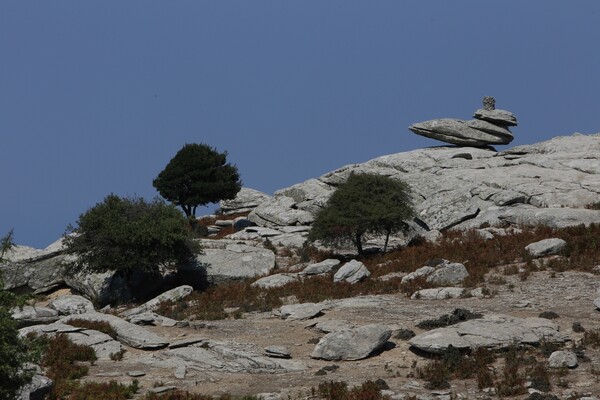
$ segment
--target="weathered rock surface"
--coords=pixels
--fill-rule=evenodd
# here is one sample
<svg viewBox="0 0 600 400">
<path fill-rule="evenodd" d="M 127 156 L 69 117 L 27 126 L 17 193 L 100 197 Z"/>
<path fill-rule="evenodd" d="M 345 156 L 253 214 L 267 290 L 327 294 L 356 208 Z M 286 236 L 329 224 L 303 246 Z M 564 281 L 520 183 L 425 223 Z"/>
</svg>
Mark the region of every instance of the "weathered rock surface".
<svg viewBox="0 0 600 400">
<path fill-rule="evenodd" d="M 291 354 L 289 349 L 287 347 L 283 346 L 269 346 L 264 349 L 265 350 L 265 354 L 269 357 L 276 358 L 282 358 L 286 359 L 291 358 Z"/>
<path fill-rule="evenodd" d="M 276 274 L 259 279 L 251 284 L 252 287 L 259 287 L 265 289 L 271 288 L 280 287 L 297 280 L 298 278 L 298 274 L 292 273 L 279 273 L 281 274 Z"/>
<path fill-rule="evenodd" d="M 17 321 L 17 325 L 21 327 L 24 326 L 42 324 L 46 324 L 57 321 L 59 318 L 58 312 L 52 308 L 39 306 L 32 306 L 26 305 L 22 307 L 16 307 L 11 310 L 12 318 Z"/>
<path fill-rule="evenodd" d="M 64 317 L 60 320 L 67 325 L 70 319 L 81 319 L 93 321 L 103 321 L 109 323 L 113 329 L 117 332 L 117 340 L 128 346 L 140 349 L 159 349 L 168 346 L 169 342 L 164 338 L 140 326 L 133 324 L 113 315 L 94 312 L 69 316 Z"/>
<path fill-rule="evenodd" d="M 262 203 L 249 214 L 248 219 L 260 226 L 274 227 L 281 226 L 306 225 L 310 224 L 314 220 L 314 216 L 311 212 L 298 209 L 297 203 L 293 198 L 282 195 L 275 197 Z"/>
<path fill-rule="evenodd" d="M 117 303 L 130 301 L 133 297 L 131 289 L 123 277 L 116 271 L 101 272 L 103 273 L 83 272 L 72 273 L 65 276 L 65 283 L 70 287 L 76 290 L 95 302 L 100 306 L 112 303 Z"/>
<path fill-rule="evenodd" d="M 559 332 L 557 325 L 549 320 L 542 318 L 521 318 L 504 315 L 489 315 L 479 319 L 470 320 L 448 327 L 435 329 L 416 336 L 408 341 L 410 345 L 425 352 L 434 353 L 442 353 L 451 345 L 458 349 L 474 349 L 480 347 L 499 349 L 507 347 L 513 344 L 523 344 L 536 345 L 543 341 L 550 343 L 565 342 L 569 337 Z"/>
<path fill-rule="evenodd" d="M 193 292 L 192 286 L 188 285 L 184 285 L 171 289 L 163 293 L 148 301 L 140 306 L 130 309 L 120 314 L 122 317 L 126 317 L 142 313 L 147 311 L 151 311 L 155 310 L 159 307 L 162 302 L 169 301 L 177 301 L 184 298 L 189 295 Z"/>
<path fill-rule="evenodd" d="M 481 120 L 486 121 L 503 126 L 517 126 L 517 120 L 515 116 L 510 112 L 505 110 L 496 109 L 492 110 L 479 109 L 474 113 L 473 117 Z"/>
<path fill-rule="evenodd" d="M 480 130 L 476 127 L 484 124 L 478 123 L 468 123 L 462 120 L 444 118 L 442 119 L 436 119 L 413 124 L 409 128 L 413 133 L 452 144 L 463 146 L 484 147 L 489 145 L 506 144 L 510 143 L 513 138 L 509 131 L 506 129 L 501 130 L 500 135 L 492 129 Z"/>
<path fill-rule="evenodd" d="M 207 340 L 191 346 L 165 350 L 154 354 L 150 357 L 136 359 L 137 362 L 147 363 L 151 365 L 156 365 L 162 362 L 175 366 L 185 365 L 190 368 L 203 371 L 215 371 L 237 373 L 241 372 L 250 373 L 277 373 L 293 371 L 300 371 L 306 369 L 304 365 L 295 361 L 269 357 L 261 354 L 262 352 L 254 346 L 246 344 Z"/>
<path fill-rule="evenodd" d="M 333 280 L 335 282 L 345 281 L 349 283 L 354 284 L 359 282 L 365 279 L 371 275 L 371 274 L 368 270 L 364 264 L 356 260 L 351 260 L 339 269 L 335 274 Z"/>
<path fill-rule="evenodd" d="M 555 351 L 549 356 L 548 363 L 549 368 L 574 368 L 578 366 L 578 362 L 576 353 L 572 351 Z"/>
<path fill-rule="evenodd" d="M 411 299 L 432 300 L 440 300 L 444 299 L 465 297 L 471 295 L 471 291 L 463 288 L 457 287 L 441 287 L 437 288 L 424 289 L 419 290 L 412 294 Z"/>
<path fill-rule="evenodd" d="M 197 256 L 196 260 L 196 264 L 193 268 L 200 274 L 204 276 L 208 283 L 216 284 L 244 279 L 269 274 L 275 266 L 275 255 L 272 251 L 267 249 L 240 244 L 226 244 L 222 246 L 218 243 L 212 243 L 203 240 L 204 254 Z M 216 246 L 212 248 L 206 246 Z"/>
<path fill-rule="evenodd" d="M 59 315 L 81 314 L 94 311 L 93 303 L 89 300 L 81 296 L 75 295 L 63 295 L 53 300 L 48 303 L 48 307 L 57 311 Z"/>
<path fill-rule="evenodd" d="M 41 400 L 45 398 L 45 396 L 49 394 L 53 385 L 53 381 L 42 373 L 41 369 L 39 366 L 32 364 L 27 364 L 25 369 L 35 371 L 31 382 L 21 388 L 20 392 L 17 396 L 17 400 Z"/>
<path fill-rule="evenodd" d="M 327 259 L 318 263 L 312 264 L 309 265 L 300 272 L 300 275 L 318 275 L 330 273 L 336 270 L 340 263 L 340 261 L 336 259 Z"/>
<path fill-rule="evenodd" d="M 30 333 L 36 333 L 40 335 L 44 335 L 53 336 L 57 334 L 65 334 L 70 340 L 76 344 L 92 347 L 100 360 L 109 360 L 111 355 L 119 353 L 122 349 L 121 343 L 104 333 L 94 330 L 73 327 L 67 324 L 61 323 L 55 323 L 53 324 L 32 326 L 20 329 L 20 335 L 25 336 Z"/>
<path fill-rule="evenodd" d="M 324 304 L 306 303 L 296 304 L 282 306 L 279 310 L 279 314 L 283 319 L 296 320 L 304 320 L 313 318 L 322 315 L 322 313 L 325 308 Z"/>
<path fill-rule="evenodd" d="M 43 250 L 39 250 L 38 256 L 34 258 L 28 258 L 18 250 L 14 256 L 15 262 L 0 263 L 0 272 L 2 275 L 4 283 L 4 289 L 10 290 L 15 289 L 22 291 L 26 291 L 40 293 L 48 291 L 65 282 L 63 278 L 64 272 L 63 262 L 68 258 L 66 256 L 52 252 L 47 254 Z"/>
<path fill-rule="evenodd" d="M 331 360 L 359 360 L 367 357 L 374 352 L 382 348 L 390 337 L 392 332 L 391 329 L 386 326 L 375 324 L 361 326 L 357 328 L 332 332 L 323 337 L 316 346 L 311 355 L 312 358 Z"/>
<path fill-rule="evenodd" d="M 467 269 L 462 263 L 456 263 L 444 262 L 436 267 L 434 267 L 435 269 L 432 273 L 428 275 L 426 281 L 435 285 L 455 285 L 460 283 L 469 276 Z"/>
<path fill-rule="evenodd" d="M 259 191 L 249 188 L 242 188 L 237 194 L 235 198 L 231 200 L 224 200 L 220 202 L 220 210 L 225 215 L 250 212 L 259 205 L 270 198 L 271 196 Z"/>
<path fill-rule="evenodd" d="M 566 247 L 567 243 L 563 239 L 555 238 L 549 238 L 527 245 L 525 249 L 532 257 L 536 258 L 545 256 L 550 255 L 554 255 L 558 254 Z"/>
<path fill-rule="evenodd" d="M 322 199 L 326 197 L 353 172 L 361 172 L 379 174 L 401 179 L 411 185 L 418 221 L 427 230 L 478 227 L 483 224 L 498 225 L 506 223 L 532 225 L 538 224 L 559 227 L 600 222 L 600 211 L 585 209 L 586 205 L 598 201 L 600 182 L 600 134 L 592 135 L 573 134 L 530 145 L 519 146 L 499 153 L 475 147 L 436 147 L 383 156 L 361 164 L 348 165 L 314 180 L 307 181 L 293 186 L 295 192 L 311 192 L 310 199 L 301 202 L 302 209 L 298 208 L 300 203 L 287 196 L 277 195 L 270 201 L 261 205 L 265 213 L 285 214 L 320 209 Z M 277 229 L 277 225 L 288 225 L 287 221 L 280 221 L 276 218 L 266 219 L 256 218 L 255 223 Z M 303 224 L 308 222 L 300 222 L 297 217 L 293 223 Z M 307 221 L 313 219 L 303 214 Z M 286 193 L 285 188 L 277 193 Z M 270 212 L 271 204 L 276 206 Z"/>
</svg>

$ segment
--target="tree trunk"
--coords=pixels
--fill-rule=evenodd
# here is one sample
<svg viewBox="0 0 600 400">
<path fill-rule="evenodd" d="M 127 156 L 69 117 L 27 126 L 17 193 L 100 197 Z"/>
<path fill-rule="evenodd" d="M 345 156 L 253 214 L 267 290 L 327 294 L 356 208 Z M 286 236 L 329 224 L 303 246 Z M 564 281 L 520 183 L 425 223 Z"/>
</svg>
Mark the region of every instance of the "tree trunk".
<svg viewBox="0 0 600 400">
<path fill-rule="evenodd" d="M 188 219 L 191 217 L 192 213 L 191 206 L 181 204 L 183 205 L 180 205 L 185 214 Z"/>
<path fill-rule="evenodd" d="M 386 236 L 383 250 L 384 254 L 387 250 L 387 246 L 388 246 L 389 239 L 391 232 L 391 230 L 387 229 L 386 232 Z"/>
<path fill-rule="evenodd" d="M 355 244 L 357 248 L 358 254 L 359 255 L 363 255 L 362 238 L 362 234 L 358 232 L 356 232 L 355 239 Z"/>
</svg>

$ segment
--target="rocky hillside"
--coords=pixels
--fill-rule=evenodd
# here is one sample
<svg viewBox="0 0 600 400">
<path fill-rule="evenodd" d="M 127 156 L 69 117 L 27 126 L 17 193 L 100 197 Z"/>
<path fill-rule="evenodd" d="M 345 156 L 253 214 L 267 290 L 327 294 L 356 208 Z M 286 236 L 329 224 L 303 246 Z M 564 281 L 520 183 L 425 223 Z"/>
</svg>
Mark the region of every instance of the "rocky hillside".
<svg viewBox="0 0 600 400">
<path fill-rule="evenodd" d="M 61 240 L 43 251 L 17 246 L 0 269 L 7 289 L 38 293 L 32 305 L 12 311 L 23 335 L 34 332 L 55 337 L 62 333 L 73 342 L 94 348 L 98 360 L 93 363 L 77 362 L 90 370 L 83 381 L 132 383 L 136 378 L 141 386 L 136 397 L 180 390 L 209 395 L 260 395 L 266 399 L 315 399 L 318 385 L 344 381 L 352 387 L 371 380 L 387 398 L 431 400 L 512 398 L 523 399 L 598 399 L 600 360 L 600 280 L 600 248 L 597 242 L 598 228 L 591 224 L 600 221 L 600 135 L 574 135 L 500 152 L 473 147 L 436 147 L 380 157 L 363 164 L 351 165 L 268 195 L 246 188 L 234 200 L 222 203 L 223 215 L 212 216 L 209 231 L 219 235 L 202 241 L 204 253 L 178 277 L 165 277 L 170 284 L 187 282 L 145 303 L 114 307 L 105 304 L 132 298 L 121 277 L 111 272 L 73 276 L 64 272 Z M 355 259 L 351 255 L 327 254 L 303 246 L 312 219 L 338 185 L 352 172 L 370 172 L 403 179 L 411 186 L 418 215 L 412 226 L 413 232 L 429 239 L 388 254 Z M 42 370 L 28 391 L 41 394 L 52 385 Z M 212 286 L 204 291 L 193 291 L 199 280 Z M 111 335 L 98 330 L 102 323 L 110 327 Z M 399 237 L 395 244 L 405 244 L 409 238 Z M 563 228 L 583 224 L 590 228 Z"/>
</svg>

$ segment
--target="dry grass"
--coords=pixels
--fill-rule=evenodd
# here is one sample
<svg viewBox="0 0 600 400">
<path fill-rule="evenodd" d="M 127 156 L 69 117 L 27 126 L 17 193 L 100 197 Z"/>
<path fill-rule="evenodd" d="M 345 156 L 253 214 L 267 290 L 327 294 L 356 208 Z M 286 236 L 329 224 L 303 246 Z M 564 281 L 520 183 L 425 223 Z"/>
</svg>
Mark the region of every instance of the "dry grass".
<svg viewBox="0 0 600 400">
<path fill-rule="evenodd" d="M 593 267 L 600 264 L 600 224 L 559 229 L 544 227 L 530 228 L 511 235 L 497 236 L 491 240 L 484 240 L 476 231 L 458 232 L 449 232 L 436 244 L 422 241 L 411 246 L 384 254 L 369 255 L 359 258 L 373 274 L 369 279 L 354 285 L 343 282 L 333 283 L 330 276 L 319 276 L 302 279 L 274 289 L 251 288 L 252 280 L 209 288 L 202 292 L 196 292 L 181 302 L 163 304 L 158 312 L 176 319 L 218 319 L 241 316 L 243 312 L 268 311 L 281 306 L 283 297 L 294 296 L 301 302 L 318 302 L 330 299 L 348 298 L 362 295 L 404 293 L 409 296 L 416 291 L 432 286 L 423 279 L 416 279 L 403 285 L 398 277 L 383 282 L 377 278 L 393 272 L 411 272 L 433 259 L 442 258 L 455 262 L 463 263 L 469 272 L 469 278 L 462 284 L 466 287 L 476 287 L 485 282 L 485 276 L 494 267 L 509 265 L 503 272 L 511 276 L 520 270 L 513 265 L 520 262 L 525 268 L 519 275 L 522 280 L 527 279 L 531 271 L 545 268 L 557 272 L 572 269 L 592 271 Z M 551 237 L 563 238 L 568 244 L 563 256 L 552 259 L 546 264 L 534 262 L 524 249 L 527 244 Z M 311 246 L 306 246 L 298 251 L 299 258 L 316 262 L 332 257 L 331 253 L 321 252 Z M 496 275 L 492 283 L 506 283 L 502 275 Z M 225 312 L 225 308 L 234 308 L 238 311 L 230 315 Z"/>
</svg>

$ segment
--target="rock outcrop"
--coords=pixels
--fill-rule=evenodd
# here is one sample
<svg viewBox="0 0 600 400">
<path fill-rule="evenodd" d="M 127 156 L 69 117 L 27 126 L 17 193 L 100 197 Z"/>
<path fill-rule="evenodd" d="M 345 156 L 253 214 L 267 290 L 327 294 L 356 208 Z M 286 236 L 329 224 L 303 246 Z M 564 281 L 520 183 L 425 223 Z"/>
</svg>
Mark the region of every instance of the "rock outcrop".
<svg viewBox="0 0 600 400">
<path fill-rule="evenodd" d="M 349 165 L 322 176 L 277 192 L 275 197 L 257 208 L 262 216 L 276 212 L 277 218 L 266 219 L 256 218 L 256 224 L 277 229 L 289 223 L 309 225 L 313 217 L 306 215 L 321 207 L 323 201 L 353 172 L 380 174 L 403 180 L 412 188 L 418 223 L 413 226 L 415 233 L 454 228 L 476 228 L 482 225 L 545 225 L 553 227 L 563 227 L 581 224 L 600 223 L 600 211 L 584 207 L 598 201 L 600 184 L 600 134 L 592 135 L 573 134 L 572 136 L 558 137 L 537 144 L 520 146 L 498 153 L 477 147 L 435 147 L 382 156 L 362 164 Z M 295 192 L 298 200 L 287 196 Z M 304 201 L 301 193 L 310 193 Z M 303 216 L 302 222 L 297 218 L 299 211 Z M 276 208 L 269 211 L 271 204 L 277 204 Z"/>
<path fill-rule="evenodd" d="M 460 146 L 486 147 L 493 145 L 502 145 L 509 144 L 514 138 L 507 126 L 517 126 L 516 117 L 508 111 L 495 109 L 495 101 L 492 97 L 486 96 L 483 101 L 484 108 L 477 110 L 474 114 L 475 119 L 466 121 L 462 120 L 445 118 L 432 120 L 413 124 L 409 128 L 413 133 Z"/>
<path fill-rule="evenodd" d="M 316 346 L 311 355 L 312 358 L 331 360 L 359 360 L 367 357 L 374 352 L 382 348 L 390 337 L 392 332 L 391 329 L 385 326 L 376 324 L 372 324 L 355 328 L 331 332 L 322 338 Z"/>
</svg>

